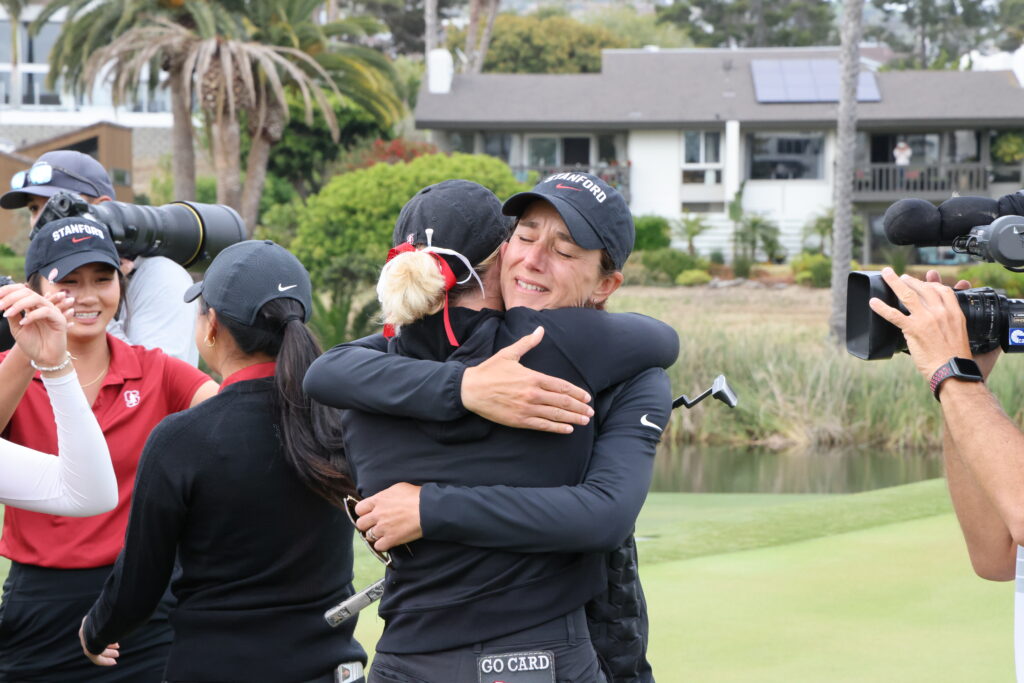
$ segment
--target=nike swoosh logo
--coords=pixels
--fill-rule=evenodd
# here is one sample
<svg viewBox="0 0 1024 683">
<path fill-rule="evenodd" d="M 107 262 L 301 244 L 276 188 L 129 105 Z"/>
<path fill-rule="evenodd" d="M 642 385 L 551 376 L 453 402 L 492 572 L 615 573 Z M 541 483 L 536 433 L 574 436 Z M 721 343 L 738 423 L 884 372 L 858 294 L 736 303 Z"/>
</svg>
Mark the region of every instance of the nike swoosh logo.
<svg viewBox="0 0 1024 683">
<path fill-rule="evenodd" d="M 660 432 L 663 431 L 661 427 L 654 423 L 648 420 L 648 414 L 644 414 L 640 420 L 641 425 L 653 428 Z"/>
<path fill-rule="evenodd" d="M 92 239 L 93 236 L 88 236 L 84 237 L 76 238 L 73 237 L 71 241 L 76 244 L 89 239 Z"/>
<path fill-rule="evenodd" d="M 557 184 L 555 189 L 567 189 L 577 191 L 583 191 L 581 190 L 583 189 L 570 186 L 566 186 L 561 184 Z"/>
<path fill-rule="evenodd" d="M 297 283 L 296 285 L 283 286 L 283 285 L 279 283 L 278 286 L 278 291 L 283 292 L 293 288 L 297 287 Z"/>
</svg>

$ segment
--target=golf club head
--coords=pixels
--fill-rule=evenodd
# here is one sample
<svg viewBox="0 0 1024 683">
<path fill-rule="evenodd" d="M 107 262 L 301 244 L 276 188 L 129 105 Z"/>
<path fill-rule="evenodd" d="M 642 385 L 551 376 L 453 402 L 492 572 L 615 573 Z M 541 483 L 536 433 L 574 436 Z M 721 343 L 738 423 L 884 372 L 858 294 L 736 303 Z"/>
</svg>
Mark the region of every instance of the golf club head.
<svg viewBox="0 0 1024 683">
<path fill-rule="evenodd" d="M 735 408 L 738 403 L 738 398 L 735 392 L 729 385 L 725 376 L 720 374 L 715 379 L 712 386 L 712 397 L 723 402 L 731 408 Z"/>
</svg>

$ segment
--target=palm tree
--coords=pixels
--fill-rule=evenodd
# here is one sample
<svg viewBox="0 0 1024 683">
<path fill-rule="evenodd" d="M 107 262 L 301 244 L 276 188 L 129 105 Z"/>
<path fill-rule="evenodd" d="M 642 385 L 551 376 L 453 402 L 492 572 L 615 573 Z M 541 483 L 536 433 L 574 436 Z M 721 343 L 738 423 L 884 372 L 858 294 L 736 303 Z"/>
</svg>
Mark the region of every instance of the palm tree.
<svg viewBox="0 0 1024 683">
<path fill-rule="evenodd" d="M 696 256 L 695 239 L 706 231 L 711 227 L 702 215 L 698 214 L 686 214 L 676 224 L 679 231 L 687 240 L 688 253 L 692 256 Z"/>
<path fill-rule="evenodd" d="M 91 55 L 134 27 L 160 16 L 189 27 L 234 23 L 234 19 L 219 4 L 202 0 L 101 0 L 97 2 L 84 2 L 80 0 L 51 0 L 32 24 L 31 30 L 36 31 L 53 15 L 60 10 L 66 11 L 60 34 L 49 57 L 50 68 L 48 82 L 51 88 L 60 76 L 78 97 L 89 93 L 93 80 L 86 79 L 84 69 Z M 166 52 L 153 55 L 146 85 L 155 89 L 160 69 L 167 71 L 172 113 L 172 171 L 175 198 L 182 199 L 195 199 L 195 164 L 191 101 L 183 70 L 183 55 Z M 116 104 L 122 104 L 135 96 L 142 83 L 138 80 L 128 84 L 115 98 Z"/>
<path fill-rule="evenodd" d="M 19 66 L 19 34 L 21 13 L 28 4 L 28 0 L 0 0 L 0 4 L 7 13 L 11 28 L 10 44 L 11 56 L 11 67 L 10 78 L 11 82 L 10 101 L 11 107 L 16 109 L 21 106 L 21 78 Z"/>
<path fill-rule="evenodd" d="M 853 229 L 852 198 L 855 157 L 857 115 L 856 108 L 856 92 L 860 68 L 859 59 L 859 44 L 862 32 L 862 20 L 863 0 L 844 0 L 840 55 L 841 85 L 837 129 L 837 149 L 835 192 L 835 219 L 832 244 L 832 278 L 831 282 L 832 304 L 830 322 L 830 330 L 834 341 L 839 344 L 845 344 L 847 283 L 852 255 L 852 237 Z"/>
<path fill-rule="evenodd" d="M 211 132 L 214 164 L 218 180 L 218 201 L 238 208 L 250 230 L 255 226 L 270 149 L 281 137 L 289 113 L 284 89 L 297 89 L 304 101 L 307 120 L 311 124 L 315 104 L 323 113 L 335 139 L 339 136 L 335 115 L 323 88 L 340 97 L 347 96 L 389 125 L 401 115 L 401 105 L 393 90 L 393 75 L 386 60 L 377 53 L 356 46 L 329 42 L 330 36 L 357 31 L 357 21 L 319 27 L 312 19 L 318 1 L 255 0 L 222 4 L 221 10 L 230 5 L 230 16 L 245 18 L 238 21 L 210 21 L 190 28 L 160 17 L 129 29 L 90 58 L 82 78 L 91 83 L 108 69 L 118 98 L 137 84 L 146 65 L 172 54 L 180 63 L 180 81 L 184 101 L 191 101 L 193 87 Z M 245 122 L 251 141 L 244 187 L 241 180 L 241 126 Z"/>
</svg>

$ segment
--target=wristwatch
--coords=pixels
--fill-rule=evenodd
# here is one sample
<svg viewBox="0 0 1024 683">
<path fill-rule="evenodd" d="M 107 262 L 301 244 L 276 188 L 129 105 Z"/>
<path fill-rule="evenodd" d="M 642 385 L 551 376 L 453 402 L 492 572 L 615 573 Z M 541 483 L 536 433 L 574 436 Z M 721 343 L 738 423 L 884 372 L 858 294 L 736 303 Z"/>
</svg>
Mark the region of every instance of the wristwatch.
<svg viewBox="0 0 1024 683">
<path fill-rule="evenodd" d="M 984 380 L 981 370 L 974 360 L 961 357 L 952 357 L 949 361 L 938 368 L 932 375 L 930 381 L 930 387 L 936 399 L 940 401 L 939 392 L 942 383 L 949 378 L 972 382 L 983 382 Z"/>
</svg>

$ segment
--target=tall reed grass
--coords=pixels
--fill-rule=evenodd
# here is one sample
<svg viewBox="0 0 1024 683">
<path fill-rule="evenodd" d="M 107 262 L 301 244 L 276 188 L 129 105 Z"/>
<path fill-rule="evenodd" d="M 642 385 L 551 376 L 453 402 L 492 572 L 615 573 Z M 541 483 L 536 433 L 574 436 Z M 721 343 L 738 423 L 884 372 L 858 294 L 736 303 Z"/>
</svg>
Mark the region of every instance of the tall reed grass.
<svg viewBox="0 0 1024 683">
<path fill-rule="evenodd" d="M 900 354 L 888 361 L 862 362 L 831 342 L 828 335 L 829 291 L 792 287 L 779 290 L 738 287 L 726 289 L 630 287 L 622 290 L 611 299 L 612 310 L 643 312 L 671 324 L 680 334 L 680 358 L 669 371 L 674 390 L 691 396 L 709 386 L 716 375 L 724 373 L 740 398 L 738 409 L 730 410 L 720 403 L 707 401 L 692 410 L 677 409 L 664 439 L 671 444 L 697 443 L 758 444 L 781 448 L 816 448 L 850 446 L 921 450 L 941 448 L 941 410 L 908 356 Z M 1020 422 L 1024 415 L 1024 386 L 1018 378 L 1024 367 L 1015 357 L 1001 359 L 990 384 L 1011 417 Z"/>
</svg>

